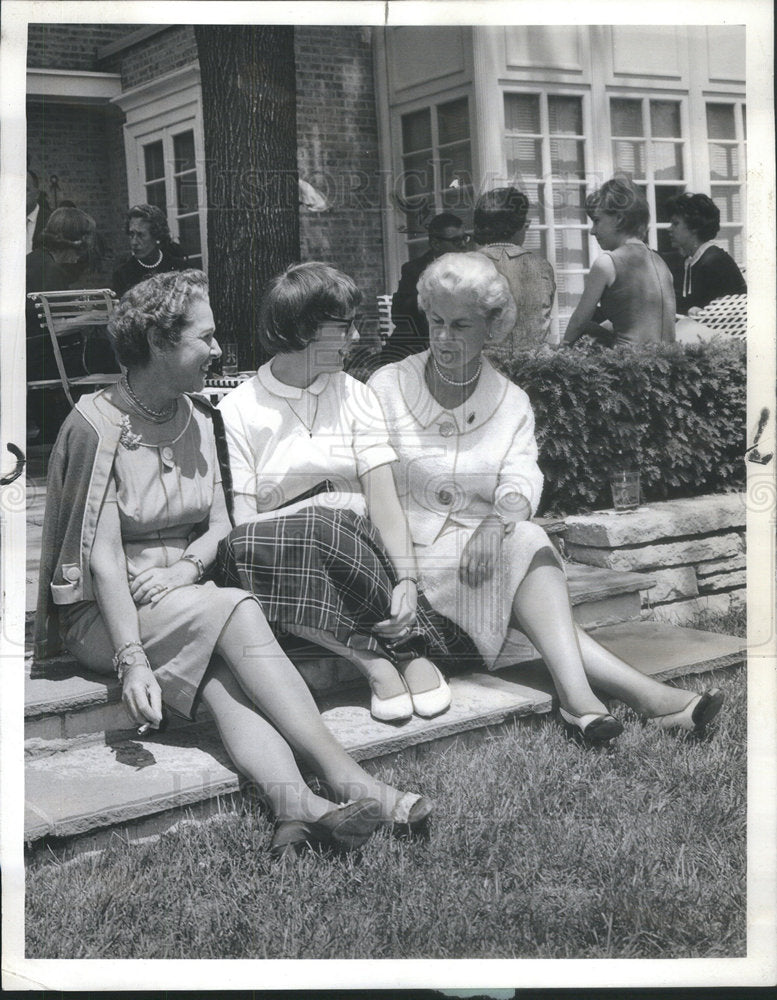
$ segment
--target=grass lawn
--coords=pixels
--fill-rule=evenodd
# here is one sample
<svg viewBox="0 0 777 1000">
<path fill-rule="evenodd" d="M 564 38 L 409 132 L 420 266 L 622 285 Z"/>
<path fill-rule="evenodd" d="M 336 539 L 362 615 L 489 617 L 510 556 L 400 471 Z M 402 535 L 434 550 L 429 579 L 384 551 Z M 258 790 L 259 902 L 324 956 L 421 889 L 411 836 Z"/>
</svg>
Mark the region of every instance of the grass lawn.
<svg viewBox="0 0 777 1000">
<path fill-rule="evenodd" d="M 585 750 L 566 737 L 556 716 L 509 724 L 476 741 L 461 741 L 374 765 L 377 774 L 403 787 L 425 791 L 438 802 L 429 842 L 402 842 L 379 832 L 360 852 L 340 858 L 313 853 L 278 864 L 267 856 L 271 827 L 263 813 L 249 806 L 198 825 L 183 825 L 153 843 L 129 847 L 118 841 L 103 853 L 58 864 L 32 860 L 27 875 L 27 957 L 36 958 L 665 958 L 745 955 L 746 678 L 744 669 L 687 679 L 683 686 L 724 688 L 729 699 L 717 724 L 704 742 L 644 725 L 625 707 L 614 711 L 628 727 L 610 752 Z"/>
</svg>

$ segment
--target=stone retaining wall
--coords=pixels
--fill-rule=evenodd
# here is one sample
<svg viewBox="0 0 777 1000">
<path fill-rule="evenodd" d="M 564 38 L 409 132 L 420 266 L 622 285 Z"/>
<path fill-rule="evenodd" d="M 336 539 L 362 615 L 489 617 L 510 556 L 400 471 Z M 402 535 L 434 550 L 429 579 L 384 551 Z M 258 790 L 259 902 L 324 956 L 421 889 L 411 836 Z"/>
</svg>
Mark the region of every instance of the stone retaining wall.
<svg viewBox="0 0 777 1000">
<path fill-rule="evenodd" d="M 683 624 L 701 610 L 725 611 L 733 604 L 744 604 L 746 598 L 745 561 L 745 524 L 746 514 L 744 494 L 735 493 L 657 503 L 629 512 L 604 511 L 566 518 L 564 536 L 566 552 L 575 561 L 590 565 L 643 573 L 656 583 L 641 592 L 642 616 Z"/>
</svg>

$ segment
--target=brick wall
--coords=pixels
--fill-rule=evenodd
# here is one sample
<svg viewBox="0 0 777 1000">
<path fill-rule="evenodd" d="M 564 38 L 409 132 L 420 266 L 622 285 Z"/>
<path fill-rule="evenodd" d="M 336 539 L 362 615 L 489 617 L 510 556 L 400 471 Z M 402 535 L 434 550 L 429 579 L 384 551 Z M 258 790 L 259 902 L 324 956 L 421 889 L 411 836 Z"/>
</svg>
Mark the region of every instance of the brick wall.
<svg viewBox="0 0 777 1000">
<path fill-rule="evenodd" d="M 197 51 L 193 26 L 182 25 L 172 27 L 141 41 L 134 45 L 102 61 L 99 67 L 102 71 L 121 73 L 123 89 L 127 90 L 169 73 L 176 69 L 197 61 Z M 138 30 L 143 25 L 133 25 L 134 30 Z"/>
<path fill-rule="evenodd" d="M 328 197 L 332 210 L 318 214 L 301 209 L 301 259 L 324 259 L 350 274 L 365 294 L 365 304 L 374 307 L 375 296 L 386 291 L 384 282 L 377 130 L 370 30 L 359 27 L 301 26 L 295 29 L 297 96 L 298 161 L 300 176 Z"/>
<path fill-rule="evenodd" d="M 97 53 L 100 48 L 118 41 L 137 29 L 137 25 L 117 24 L 29 24 L 28 32 L 27 66 L 35 68 L 98 71 Z"/>
<path fill-rule="evenodd" d="M 54 175 L 59 181 L 58 199 L 71 201 L 94 218 L 107 252 L 99 269 L 83 279 L 100 285 L 109 278 L 117 258 L 127 255 L 126 237 L 123 232 L 123 216 L 127 202 L 121 115 L 112 107 L 79 106 L 30 101 L 27 106 L 28 154 L 31 168 L 38 174 L 51 207 L 55 204 L 51 180 Z"/>
<path fill-rule="evenodd" d="M 370 31 L 360 27 L 301 26 L 295 30 L 299 175 L 325 194 L 333 208 L 321 215 L 301 209 L 301 260 L 324 259 L 352 275 L 365 295 L 365 307 L 374 307 L 375 296 L 386 291 L 384 277 L 376 119 Z M 44 128 L 42 103 L 28 107 L 29 153 L 32 168 L 43 174 L 55 173 L 60 177 L 61 197 L 69 198 L 93 215 L 116 257 L 125 256 L 127 249 L 122 227 L 128 199 L 120 116 L 114 111 L 49 104 Z M 30 29 L 29 65 L 120 72 L 125 90 L 196 61 L 197 53 L 193 27 L 176 25 L 98 62 L 96 50 L 139 29 L 142 25 L 81 25 L 33 25 Z M 106 265 L 108 273 L 115 262 L 112 258 Z"/>
</svg>

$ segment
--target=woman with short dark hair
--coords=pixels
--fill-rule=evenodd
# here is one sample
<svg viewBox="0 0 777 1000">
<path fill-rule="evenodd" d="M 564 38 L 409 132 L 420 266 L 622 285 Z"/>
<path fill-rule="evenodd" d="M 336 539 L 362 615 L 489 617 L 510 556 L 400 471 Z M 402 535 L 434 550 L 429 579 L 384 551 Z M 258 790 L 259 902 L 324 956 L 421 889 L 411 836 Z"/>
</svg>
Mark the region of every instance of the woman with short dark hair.
<svg viewBox="0 0 777 1000">
<path fill-rule="evenodd" d="M 162 209 L 148 204 L 139 204 L 130 208 L 126 215 L 125 229 L 130 241 L 131 255 L 120 264 L 114 272 L 111 286 L 119 297 L 136 284 L 156 274 L 180 271 L 188 267 L 180 246 L 172 241 L 167 218 Z"/>
<path fill-rule="evenodd" d="M 278 645 L 257 601 L 243 590 L 216 586 L 211 577 L 219 541 L 230 530 L 230 486 L 226 449 L 218 415 L 200 394 L 210 364 L 221 356 L 203 272 L 188 270 L 154 277 L 131 288 L 113 313 L 109 326 L 126 373 L 118 383 L 79 400 L 63 426 L 50 461 L 36 630 L 36 656 L 54 655 L 63 644 L 83 666 L 100 673 L 117 673 L 128 715 L 143 731 L 160 725 L 163 703 L 177 715 L 194 719 L 200 705 L 207 708 L 236 767 L 263 792 L 278 821 L 270 850 L 277 856 L 311 845 L 359 846 L 379 824 L 406 820 L 409 808 L 425 801 L 372 778 L 342 749 L 323 722 L 307 686 Z M 297 753 L 320 779 L 327 792 L 310 790 L 293 756 Z"/>
<path fill-rule="evenodd" d="M 646 245 L 645 238 L 650 215 L 644 195 L 628 178 L 615 176 L 586 198 L 586 211 L 593 223 L 592 233 L 604 252 L 594 262 L 586 278 L 582 296 L 568 323 L 561 346 L 570 346 L 585 334 L 616 346 L 675 341 L 675 299 L 671 272 L 660 256 Z M 602 326 L 602 322 L 609 322 L 611 329 Z"/>
<path fill-rule="evenodd" d="M 499 355 L 512 354 L 517 350 L 542 347 L 550 336 L 552 310 L 556 287 L 555 277 L 551 264 L 541 256 L 526 249 L 524 245 L 529 225 L 529 199 L 525 193 L 511 186 L 485 192 L 478 200 L 474 212 L 474 240 L 482 254 L 493 261 L 497 269 L 507 281 L 517 309 L 513 330 L 500 346 Z"/>
<path fill-rule="evenodd" d="M 674 273 L 678 314 L 687 314 L 691 308 L 702 308 L 714 299 L 722 296 L 743 294 L 747 292 L 746 282 L 736 262 L 726 251 L 712 242 L 720 230 L 720 210 L 706 194 L 694 194 L 686 192 L 669 201 L 666 206 L 670 216 L 670 236 L 673 244 L 685 259 L 683 269 Z"/>
<path fill-rule="evenodd" d="M 349 346 L 358 339 L 354 313 L 362 296 L 351 278 L 325 263 L 311 262 L 292 266 L 271 281 L 262 305 L 259 335 L 263 346 L 274 355 L 253 377 L 228 394 L 218 407 L 224 417 L 234 484 L 237 527 L 223 543 L 220 556 L 226 581 L 256 593 L 269 621 L 278 629 L 306 638 L 347 658 L 366 676 L 371 688 L 371 713 L 385 722 L 439 714 L 450 706 L 450 689 L 429 656 L 447 655 L 448 644 L 417 588 L 417 572 L 408 526 L 395 490 L 390 466 L 396 459 L 380 407 L 371 389 L 342 371 Z"/>
</svg>

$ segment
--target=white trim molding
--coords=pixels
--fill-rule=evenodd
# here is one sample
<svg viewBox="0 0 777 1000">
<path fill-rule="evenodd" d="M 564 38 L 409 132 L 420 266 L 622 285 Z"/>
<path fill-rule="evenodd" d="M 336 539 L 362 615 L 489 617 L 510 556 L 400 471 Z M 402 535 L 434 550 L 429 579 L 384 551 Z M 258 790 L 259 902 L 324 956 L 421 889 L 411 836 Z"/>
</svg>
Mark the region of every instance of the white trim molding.
<svg viewBox="0 0 777 1000">
<path fill-rule="evenodd" d="M 108 73 L 36 68 L 28 68 L 26 76 L 27 98 L 43 98 L 47 101 L 61 103 L 96 104 L 113 102 L 121 93 L 121 75 L 117 73 Z"/>
<path fill-rule="evenodd" d="M 200 69 L 198 63 L 193 63 L 118 94 L 111 100 L 126 114 L 127 124 L 137 124 L 150 117 L 156 118 L 164 115 L 167 111 L 177 109 L 182 105 L 194 102 L 200 105 Z"/>
</svg>

